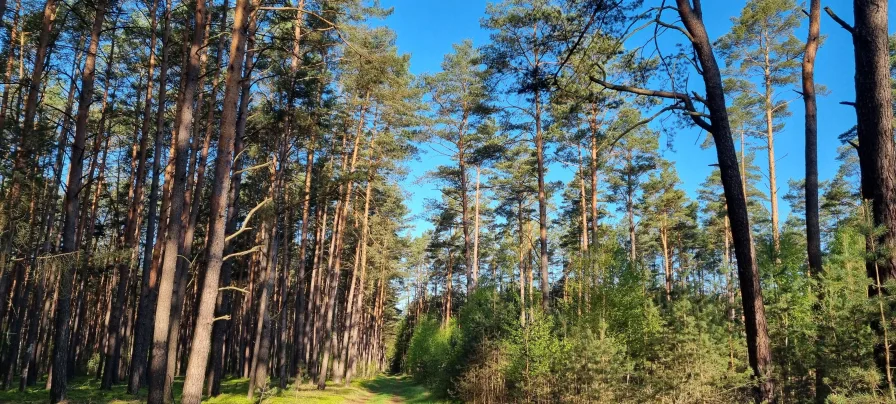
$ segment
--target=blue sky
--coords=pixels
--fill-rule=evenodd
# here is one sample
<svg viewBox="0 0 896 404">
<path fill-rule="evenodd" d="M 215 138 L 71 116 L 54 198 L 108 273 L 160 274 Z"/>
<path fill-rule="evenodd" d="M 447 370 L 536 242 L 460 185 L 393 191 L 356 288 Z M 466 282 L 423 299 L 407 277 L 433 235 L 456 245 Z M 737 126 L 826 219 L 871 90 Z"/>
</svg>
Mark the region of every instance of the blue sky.
<svg viewBox="0 0 896 404">
<path fill-rule="evenodd" d="M 416 74 L 438 72 L 444 55 L 450 52 L 453 44 L 470 38 L 477 47 L 488 43 L 489 33 L 480 27 L 480 19 L 485 16 L 486 0 L 381 0 L 384 7 L 394 7 L 394 13 L 381 23 L 396 31 L 399 52 L 411 54 L 411 71 Z M 835 160 L 839 134 L 853 126 L 856 117 L 850 107 L 839 105 L 839 101 L 854 100 L 853 75 L 854 69 L 852 39 L 826 15 L 822 14 L 822 33 L 826 38 L 816 60 L 816 82 L 827 87 L 829 94 L 819 98 L 819 167 L 821 180 L 830 179 L 836 172 L 839 163 Z M 675 162 L 684 189 L 693 197 L 696 190 L 713 168 L 708 165 L 716 162 L 714 149 L 703 150 L 699 147 L 703 136 L 695 129 L 687 129 L 675 133 L 674 150 L 663 150 L 664 157 Z M 776 134 L 775 143 L 780 197 L 787 193 L 787 179 L 801 179 L 804 175 L 803 104 L 798 101 L 791 104 L 792 116 L 786 120 L 784 129 Z M 413 214 L 421 214 L 425 198 L 439 198 L 437 186 L 418 180 L 427 171 L 446 162 L 444 158 L 431 152 L 427 145 L 421 145 L 421 156 L 408 164 L 409 174 L 402 184 L 409 196 L 406 203 Z M 747 0 L 727 0 L 723 1 L 703 1 L 704 18 L 710 38 L 715 39 L 725 34 L 731 26 L 730 18 L 737 15 Z M 852 0 L 829 0 L 824 2 L 848 22 L 852 22 Z M 573 174 L 558 164 L 550 166 L 549 180 L 568 180 Z M 757 152 L 756 165 L 767 167 L 764 149 Z M 429 227 L 425 220 L 414 220 L 416 234 Z M 782 223 L 790 210 L 782 199 Z M 806 30 L 803 26 L 796 35 L 800 38 L 806 37 Z M 894 10 L 890 9 L 890 24 L 894 24 Z M 659 0 L 646 0 L 645 5 L 652 6 Z M 665 145 L 665 139 L 660 139 L 660 144 Z M 767 182 L 762 185 L 767 191 Z"/>
</svg>

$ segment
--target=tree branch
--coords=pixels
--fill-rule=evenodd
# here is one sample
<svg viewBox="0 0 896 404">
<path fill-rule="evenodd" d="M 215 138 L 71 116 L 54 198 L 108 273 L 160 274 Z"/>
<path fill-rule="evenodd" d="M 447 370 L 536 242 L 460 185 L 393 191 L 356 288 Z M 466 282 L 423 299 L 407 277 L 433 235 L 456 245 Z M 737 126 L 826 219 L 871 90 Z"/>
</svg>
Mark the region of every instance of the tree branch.
<svg viewBox="0 0 896 404">
<path fill-rule="evenodd" d="M 252 228 L 247 226 L 246 226 L 254 214 L 263 206 L 272 200 L 271 198 L 267 198 L 262 201 L 248 213 L 246 217 L 243 221 L 243 223 L 240 229 L 229 236 L 225 237 L 225 244 L 240 234 Z"/>
<path fill-rule="evenodd" d="M 681 27 L 661 21 L 658 16 L 655 20 L 656 24 L 657 24 L 663 27 L 676 30 L 680 32 L 687 37 L 690 42 L 694 42 L 694 38 L 691 34 Z"/>
<path fill-rule="evenodd" d="M 844 29 L 848 31 L 851 34 L 855 35 L 855 28 L 846 22 L 837 15 L 834 12 L 830 7 L 827 6 L 823 8 L 827 14 Z"/>
<path fill-rule="evenodd" d="M 687 115 L 693 120 L 696 125 L 710 133 L 712 132 L 710 123 L 703 119 L 706 115 L 698 112 L 694 107 L 692 98 L 686 94 L 672 91 L 652 90 L 629 86 L 612 84 L 589 75 L 590 80 L 608 89 L 640 95 L 678 100 L 685 105 L 682 107 L 672 106 L 671 109 L 681 109 L 685 110 Z"/>
<path fill-rule="evenodd" d="M 224 257 L 223 257 L 222 261 L 225 261 L 231 258 L 233 258 L 239 256 L 250 254 L 258 251 L 259 250 L 259 246 L 255 246 L 250 249 L 245 251 L 230 254 Z"/>
<path fill-rule="evenodd" d="M 636 123 L 624 131 L 619 135 L 609 144 L 609 148 L 611 149 L 625 136 L 636 129 L 648 123 L 663 113 L 677 108 L 673 105 L 674 106 L 668 106 L 663 108 L 655 114 Z"/>
<path fill-rule="evenodd" d="M 245 172 L 250 171 L 257 169 L 266 167 L 270 165 L 272 161 L 268 161 L 268 162 L 254 166 L 242 169 L 235 172 L 234 174 L 241 174 Z"/>
<path fill-rule="evenodd" d="M 239 288 L 235 286 L 229 286 L 225 287 L 221 287 L 217 290 L 222 291 L 231 290 L 241 292 L 239 293 L 247 294 L 248 290 L 247 289 Z"/>
</svg>

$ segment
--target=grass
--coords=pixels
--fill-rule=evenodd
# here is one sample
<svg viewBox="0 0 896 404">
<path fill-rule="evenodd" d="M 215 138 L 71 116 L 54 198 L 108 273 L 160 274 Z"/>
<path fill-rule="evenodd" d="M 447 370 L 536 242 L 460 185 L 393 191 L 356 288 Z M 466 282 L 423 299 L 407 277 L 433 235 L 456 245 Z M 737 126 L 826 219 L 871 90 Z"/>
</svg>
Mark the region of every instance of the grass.
<svg viewBox="0 0 896 404">
<path fill-rule="evenodd" d="M 382 375 L 371 379 L 355 381 L 349 386 L 341 385 L 330 385 L 322 391 L 309 384 L 303 384 L 282 390 L 274 388 L 256 395 L 256 402 L 262 402 L 266 404 L 311 403 L 319 404 L 360 403 L 448 403 L 435 398 L 424 388 L 413 383 L 409 377 Z M 67 397 L 71 403 L 86 404 L 102 403 L 117 404 L 142 403 L 146 401 L 146 389 L 142 390 L 137 396 L 127 394 L 125 385 L 121 384 L 108 391 L 99 389 L 100 382 L 93 377 L 76 379 L 70 382 Z M 222 394 L 216 397 L 207 399 L 202 402 L 213 404 L 249 404 L 254 402 L 246 398 L 248 387 L 248 379 L 229 379 L 222 382 Z M 43 388 L 43 382 L 22 392 L 16 390 L 0 391 L 0 403 L 47 403 L 50 393 Z M 183 379 L 175 379 L 174 392 L 176 399 L 180 398 Z"/>
</svg>

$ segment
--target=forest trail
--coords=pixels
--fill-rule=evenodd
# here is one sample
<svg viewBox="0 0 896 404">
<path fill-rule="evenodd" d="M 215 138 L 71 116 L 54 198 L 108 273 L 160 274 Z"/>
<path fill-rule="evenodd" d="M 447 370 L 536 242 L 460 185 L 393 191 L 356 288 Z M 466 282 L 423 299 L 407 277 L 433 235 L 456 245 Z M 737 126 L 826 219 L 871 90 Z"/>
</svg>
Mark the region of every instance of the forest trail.
<svg viewBox="0 0 896 404">
<path fill-rule="evenodd" d="M 263 398 L 261 402 L 267 404 L 307 403 L 334 404 L 357 404 L 440 403 L 425 388 L 414 383 L 409 377 L 381 375 L 375 378 L 353 382 L 351 386 L 332 385 L 321 391 L 309 384 L 303 385 L 298 389 L 289 388 L 283 391 L 271 390 Z M 99 390 L 99 382 L 92 378 L 73 381 L 71 385 L 70 403 L 75 404 L 85 403 L 130 404 L 142 403 L 146 401 L 146 390 L 141 391 L 141 396 L 134 397 L 127 394 L 123 385 L 116 386 L 110 391 Z M 218 404 L 247 404 L 255 402 L 246 398 L 248 379 L 232 379 L 222 382 L 222 394 L 212 399 L 204 399 L 203 403 Z M 46 403 L 49 391 L 39 388 L 30 388 L 23 393 L 13 390 L 0 392 L 0 403 Z M 183 379 L 177 379 L 174 384 L 175 394 L 179 400 Z"/>
</svg>

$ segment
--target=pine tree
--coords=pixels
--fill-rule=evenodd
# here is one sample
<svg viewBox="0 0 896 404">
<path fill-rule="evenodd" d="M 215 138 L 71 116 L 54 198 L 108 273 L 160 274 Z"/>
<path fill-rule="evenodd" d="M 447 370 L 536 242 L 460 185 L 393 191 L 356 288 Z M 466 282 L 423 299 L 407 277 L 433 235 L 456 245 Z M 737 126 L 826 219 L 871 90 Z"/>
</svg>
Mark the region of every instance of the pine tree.
<svg viewBox="0 0 896 404">
<path fill-rule="evenodd" d="M 768 173 L 772 236 L 775 254 L 779 253 L 780 248 L 778 194 L 774 140 L 775 133 L 783 129 L 780 119 L 789 115 L 788 105 L 791 100 L 790 87 L 798 81 L 799 61 L 803 52 L 803 44 L 795 37 L 795 30 L 799 25 L 799 6 L 792 0 L 755 0 L 749 2 L 738 17 L 732 19 L 733 25 L 731 32 L 719 40 L 719 52 L 724 58 L 736 83 L 729 83 L 730 93 L 744 96 L 741 108 L 749 109 L 753 115 L 763 117 L 756 132 L 750 132 L 765 137 L 768 156 Z"/>
</svg>

